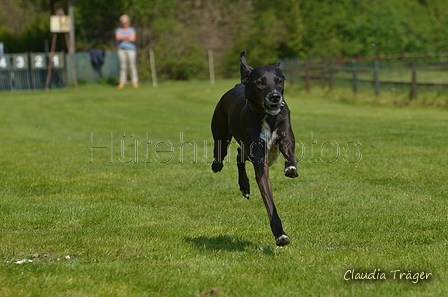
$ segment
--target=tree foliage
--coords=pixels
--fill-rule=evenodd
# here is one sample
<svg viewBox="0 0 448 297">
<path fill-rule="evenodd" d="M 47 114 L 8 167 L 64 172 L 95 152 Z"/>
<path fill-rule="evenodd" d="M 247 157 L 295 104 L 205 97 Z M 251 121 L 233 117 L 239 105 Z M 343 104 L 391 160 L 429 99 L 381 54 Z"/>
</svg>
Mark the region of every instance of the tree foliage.
<svg viewBox="0 0 448 297">
<path fill-rule="evenodd" d="M 238 55 L 241 50 L 247 50 L 249 63 L 253 65 L 272 64 L 279 58 L 333 55 L 353 56 L 357 54 L 372 55 L 379 51 L 383 53 L 412 52 L 448 50 L 448 2 L 444 0 L 337 0 L 134 0 L 73 0 L 75 6 L 76 50 L 86 50 L 97 47 L 109 50 L 115 50 L 114 31 L 119 26 L 118 17 L 124 13 L 130 15 L 132 24 L 137 30 L 141 77 L 149 76 L 148 49 L 154 48 L 157 58 L 158 72 L 164 79 L 183 79 L 202 78 L 207 72 L 207 50 L 213 50 L 218 75 L 231 76 L 238 73 Z M 58 7 L 67 8 L 67 0 L 0 0 L 0 37 L 9 52 L 44 51 L 44 39 L 50 40 L 49 15 Z M 59 48 L 65 49 L 64 43 L 60 41 Z"/>
</svg>

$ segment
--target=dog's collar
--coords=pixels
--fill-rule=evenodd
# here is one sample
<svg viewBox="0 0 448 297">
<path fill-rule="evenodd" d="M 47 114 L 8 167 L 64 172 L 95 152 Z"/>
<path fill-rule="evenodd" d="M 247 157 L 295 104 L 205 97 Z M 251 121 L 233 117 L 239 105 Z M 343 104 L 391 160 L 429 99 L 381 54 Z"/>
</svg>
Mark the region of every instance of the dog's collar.
<svg viewBox="0 0 448 297">
<path fill-rule="evenodd" d="M 266 113 L 264 109 L 257 107 L 251 100 L 247 99 L 246 98 L 246 102 L 250 109 L 255 112 L 260 114 L 264 114 Z"/>
</svg>

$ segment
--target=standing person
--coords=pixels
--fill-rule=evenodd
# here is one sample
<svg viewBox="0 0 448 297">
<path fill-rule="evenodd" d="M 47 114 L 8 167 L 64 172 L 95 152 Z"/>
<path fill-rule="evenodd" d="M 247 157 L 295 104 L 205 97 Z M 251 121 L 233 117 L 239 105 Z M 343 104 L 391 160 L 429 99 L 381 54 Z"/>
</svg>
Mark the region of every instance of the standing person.
<svg viewBox="0 0 448 297">
<path fill-rule="evenodd" d="M 127 81 L 127 69 L 129 65 L 131 75 L 131 80 L 133 85 L 136 89 L 139 87 L 138 82 L 138 76 L 136 66 L 136 61 L 137 51 L 135 43 L 136 37 L 136 32 L 134 28 L 130 26 L 130 19 L 128 15 L 125 14 L 120 17 L 120 21 L 123 26 L 116 30 L 115 37 L 118 42 L 118 55 L 120 63 L 120 75 L 118 89 L 123 89 Z"/>
</svg>

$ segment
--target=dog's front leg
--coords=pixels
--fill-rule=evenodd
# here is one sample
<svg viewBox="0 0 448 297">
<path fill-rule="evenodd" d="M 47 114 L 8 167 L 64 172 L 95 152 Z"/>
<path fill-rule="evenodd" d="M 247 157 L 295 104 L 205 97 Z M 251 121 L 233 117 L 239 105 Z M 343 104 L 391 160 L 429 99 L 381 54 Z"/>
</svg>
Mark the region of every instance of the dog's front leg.
<svg viewBox="0 0 448 297">
<path fill-rule="evenodd" d="M 258 184 L 265 206 L 269 216 L 271 229 L 276 240 L 276 244 L 279 246 L 283 246 L 289 244 L 290 240 L 287 235 L 283 230 L 282 223 L 277 213 L 273 198 L 272 189 L 270 183 L 268 172 L 268 166 L 267 162 L 253 162 L 256 176 L 256 180 Z"/>
<path fill-rule="evenodd" d="M 292 129 L 288 128 L 279 139 L 279 149 L 285 159 L 285 165 L 284 170 L 285 176 L 293 178 L 298 177 L 299 173 L 297 167 L 298 160 L 295 154 L 295 138 Z"/>
</svg>

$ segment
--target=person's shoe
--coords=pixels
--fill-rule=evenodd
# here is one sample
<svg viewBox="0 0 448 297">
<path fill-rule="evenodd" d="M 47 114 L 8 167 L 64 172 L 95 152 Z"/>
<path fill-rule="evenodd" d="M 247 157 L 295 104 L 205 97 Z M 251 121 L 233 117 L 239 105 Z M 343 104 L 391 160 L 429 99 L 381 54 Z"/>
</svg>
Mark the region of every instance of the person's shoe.
<svg viewBox="0 0 448 297">
<path fill-rule="evenodd" d="M 136 90 L 137 89 L 139 88 L 139 84 L 138 83 L 134 83 L 133 86 Z"/>
<path fill-rule="evenodd" d="M 125 86 L 125 84 L 121 83 L 116 87 L 119 89 L 123 89 Z"/>
</svg>

